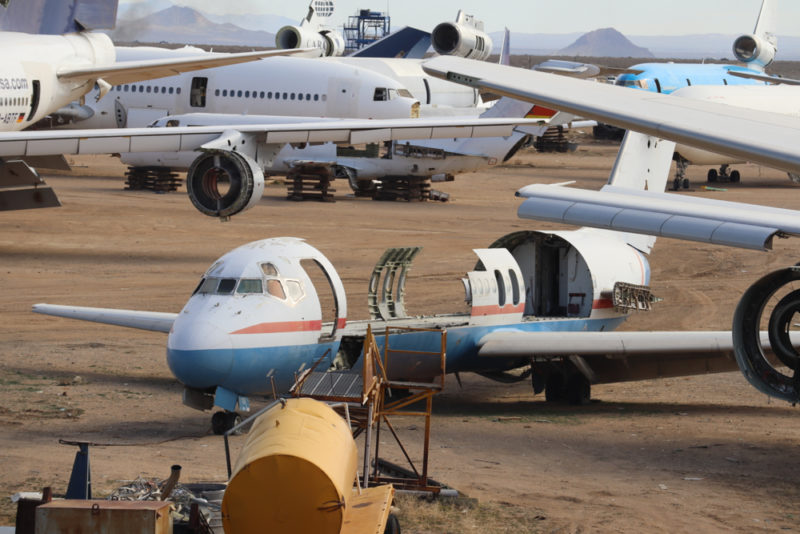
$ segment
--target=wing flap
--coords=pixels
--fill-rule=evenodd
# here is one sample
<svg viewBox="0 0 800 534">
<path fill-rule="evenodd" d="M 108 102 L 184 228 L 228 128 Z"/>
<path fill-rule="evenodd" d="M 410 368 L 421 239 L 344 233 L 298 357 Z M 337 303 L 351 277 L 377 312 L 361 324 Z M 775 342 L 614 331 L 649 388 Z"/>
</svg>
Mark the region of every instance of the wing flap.
<svg viewBox="0 0 800 534">
<path fill-rule="evenodd" d="M 523 332 L 498 331 L 487 334 L 479 342 L 479 357 L 559 357 L 579 354 L 583 356 L 598 355 L 607 355 L 614 358 L 622 358 L 634 356 L 670 354 L 701 354 L 705 357 L 710 353 L 733 353 L 733 343 L 731 331 L 692 332 L 674 331 L 651 332 Z"/>
<path fill-rule="evenodd" d="M 37 304 L 33 306 L 32 312 L 36 313 L 126 327 L 168 333 L 178 315 L 173 313 L 137 311 L 132 310 L 97 308 L 41 304 Z"/>
</svg>

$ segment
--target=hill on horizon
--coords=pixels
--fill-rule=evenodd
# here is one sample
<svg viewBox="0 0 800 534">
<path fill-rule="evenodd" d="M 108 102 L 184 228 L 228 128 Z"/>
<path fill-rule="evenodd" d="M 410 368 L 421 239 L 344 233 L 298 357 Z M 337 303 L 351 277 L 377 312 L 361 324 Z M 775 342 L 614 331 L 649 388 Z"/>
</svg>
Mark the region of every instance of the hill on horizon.
<svg viewBox="0 0 800 534">
<path fill-rule="evenodd" d="M 275 35 L 271 32 L 247 30 L 230 23 L 214 23 L 197 10 L 187 7 L 183 7 L 173 6 L 137 19 L 118 21 L 117 28 L 111 34 L 113 41 L 196 44 L 253 46 L 266 48 L 275 47 Z"/>
<path fill-rule="evenodd" d="M 651 58 L 655 57 L 647 48 L 636 46 L 620 32 L 613 28 L 602 28 L 585 34 L 580 37 L 572 44 L 558 51 L 560 55 L 580 56 L 630 57 Z"/>
</svg>

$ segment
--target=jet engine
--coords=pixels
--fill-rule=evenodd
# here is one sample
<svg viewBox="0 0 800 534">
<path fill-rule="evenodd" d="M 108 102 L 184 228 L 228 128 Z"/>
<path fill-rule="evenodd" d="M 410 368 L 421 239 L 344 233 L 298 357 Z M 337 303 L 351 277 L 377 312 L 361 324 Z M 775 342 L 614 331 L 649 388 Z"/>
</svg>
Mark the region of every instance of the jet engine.
<svg viewBox="0 0 800 534">
<path fill-rule="evenodd" d="M 752 68 L 756 68 L 762 70 L 767 66 L 771 64 L 774 59 L 777 52 L 777 46 L 765 38 L 750 34 L 751 35 L 742 35 L 735 40 L 733 46 L 733 53 L 738 60 L 747 64 Z"/>
<path fill-rule="evenodd" d="M 431 35 L 432 44 L 436 52 L 442 55 L 451 55 L 484 61 L 492 52 L 492 41 L 488 34 L 484 32 L 483 23 L 477 20 L 471 15 L 466 15 L 460 10 L 455 22 L 445 22 L 436 26 Z"/>
<path fill-rule="evenodd" d="M 248 156 L 240 153 L 220 150 L 204 153 L 193 162 L 187 173 L 186 184 L 189 197 L 196 208 L 203 213 L 210 216 L 226 218 L 244 211 L 254 206 L 261 198 L 264 188 L 264 175 L 258 164 Z"/>
<path fill-rule="evenodd" d="M 773 272 L 761 278 L 745 292 L 735 312 L 732 330 L 736 360 L 743 374 L 752 385 L 765 394 L 794 403 L 800 401 L 800 356 L 796 350 L 797 338 L 792 339 L 791 329 L 797 322 L 797 315 L 800 311 L 800 293 L 795 284 L 800 278 L 800 267 L 795 266 Z M 763 349 L 766 341 L 761 333 L 766 329 L 770 348 L 776 358 L 768 358 Z M 788 367 L 789 375 L 782 370 Z"/>
<path fill-rule="evenodd" d="M 320 50 L 320 56 L 341 56 L 344 51 L 345 45 L 343 37 L 337 32 L 332 30 L 326 30 L 316 31 L 307 29 L 300 26 L 293 26 L 289 25 L 282 28 L 277 32 L 275 40 L 277 48 L 282 49 L 313 48 Z"/>
</svg>

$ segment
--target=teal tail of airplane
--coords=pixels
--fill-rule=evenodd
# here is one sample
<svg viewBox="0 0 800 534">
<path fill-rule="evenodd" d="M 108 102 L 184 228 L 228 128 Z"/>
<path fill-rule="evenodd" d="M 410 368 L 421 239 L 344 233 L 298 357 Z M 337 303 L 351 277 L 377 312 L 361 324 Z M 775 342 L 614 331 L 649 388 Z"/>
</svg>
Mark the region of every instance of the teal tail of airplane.
<svg viewBox="0 0 800 534">
<path fill-rule="evenodd" d="M 49 34 L 56 35 L 90 30 L 105 29 L 113 29 L 116 21 L 118 0 L 1 0 L 0 5 L 0 31 L 9 31 L 36 34 Z"/>
</svg>

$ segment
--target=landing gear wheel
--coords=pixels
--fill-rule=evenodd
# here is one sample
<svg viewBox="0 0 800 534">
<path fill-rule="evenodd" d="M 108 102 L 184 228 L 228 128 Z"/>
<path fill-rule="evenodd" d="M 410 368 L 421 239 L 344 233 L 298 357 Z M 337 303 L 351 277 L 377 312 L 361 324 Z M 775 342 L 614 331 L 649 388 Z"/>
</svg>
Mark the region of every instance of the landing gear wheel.
<svg viewBox="0 0 800 534">
<path fill-rule="evenodd" d="M 736 170 L 735 170 L 730 173 L 730 182 L 733 183 L 739 183 L 741 178 L 740 172 Z"/>
<path fill-rule="evenodd" d="M 566 396 L 569 403 L 573 405 L 582 405 L 590 403 L 591 388 L 590 384 L 584 375 L 575 373 L 568 379 L 566 387 Z"/>
<path fill-rule="evenodd" d="M 688 178 L 684 178 L 681 183 L 682 187 L 684 190 L 688 190 L 690 186 L 690 182 Z"/>
<path fill-rule="evenodd" d="M 212 430 L 214 434 L 219 435 L 223 434 L 241 422 L 241 418 L 237 412 L 218 411 L 213 414 L 211 420 Z"/>
<path fill-rule="evenodd" d="M 386 526 L 383 534 L 401 534 L 401 530 L 399 522 L 396 515 L 392 513 L 390 513 L 387 519 Z"/>
<path fill-rule="evenodd" d="M 791 342 L 790 335 L 792 326 L 797 324 L 796 316 L 800 311 L 800 290 L 795 290 L 786 295 L 778 302 L 769 318 L 768 331 L 770 346 L 774 348 L 774 352 L 783 364 L 792 369 L 796 369 L 800 356 Z"/>
<path fill-rule="evenodd" d="M 547 378 L 545 388 L 545 397 L 547 402 L 558 402 L 564 399 L 564 378 L 562 374 L 558 373 L 551 373 Z"/>
<path fill-rule="evenodd" d="M 707 174 L 707 178 L 708 182 L 713 182 L 711 183 L 717 182 L 718 178 L 718 171 L 715 169 L 710 169 Z"/>
</svg>

